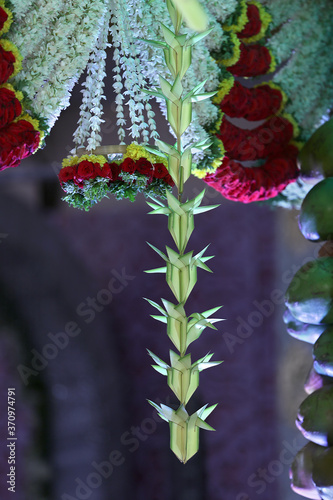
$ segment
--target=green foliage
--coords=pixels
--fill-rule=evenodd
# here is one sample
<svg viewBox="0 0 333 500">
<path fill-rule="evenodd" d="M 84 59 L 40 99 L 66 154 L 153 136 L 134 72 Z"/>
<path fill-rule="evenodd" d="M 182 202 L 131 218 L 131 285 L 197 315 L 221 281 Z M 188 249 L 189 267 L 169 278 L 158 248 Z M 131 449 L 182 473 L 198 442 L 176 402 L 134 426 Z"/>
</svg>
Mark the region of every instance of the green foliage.
<svg viewBox="0 0 333 500">
<path fill-rule="evenodd" d="M 79 187 L 72 181 L 63 184 L 63 188 L 67 194 L 62 200 L 66 202 L 73 207 L 83 210 L 88 211 L 95 205 L 104 198 L 108 198 L 110 194 L 115 195 L 116 199 L 119 200 L 126 198 L 134 202 L 138 193 L 143 193 L 146 197 L 157 196 L 166 200 L 166 192 L 171 191 L 171 187 L 159 179 L 154 179 L 150 184 L 147 176 L 138 173 L 130 174 L 122 171 L 122 180 L 111 182 L 107 179 L 103 178 L 97 178 L 84 181 L 83 187 Z"/>
</svg>

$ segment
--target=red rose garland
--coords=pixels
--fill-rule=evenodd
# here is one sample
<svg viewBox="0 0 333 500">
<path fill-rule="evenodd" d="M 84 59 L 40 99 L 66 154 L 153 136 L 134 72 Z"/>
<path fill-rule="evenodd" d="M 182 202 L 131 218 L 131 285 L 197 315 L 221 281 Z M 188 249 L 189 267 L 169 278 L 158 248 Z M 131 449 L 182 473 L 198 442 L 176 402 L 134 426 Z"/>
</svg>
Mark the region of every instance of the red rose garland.
<svg viewBox="0 0 333 500">
<path fill-rule="evenodd" d="M 290 121 L 283 117 L 279 116 L 273 116 L 260 126 L 250 130 L 237 127 L 223 117 L 220 130 L 217 136 L 222 142 L 230 159 L 242 161 L 251 161 L 260 159 L 264 159 L 271 155 L 280 153 L 287 145 L 293 137 L 294 133 L 294 128 Z"/>
<path fill-rule="evenodd" d="M 290 183 L 296 181 L 299 174 L 296 160 L 298 152 L 298 148 L 292 145 L 288 145 L 280 155 L 275 155 L 270 157 L 266 160 L 265 164 L 259 167 L 246 168 L 239 163 L 226 157 L 216 171 L 212 174 L 208 174 L 204 179 L 207 184 L 217 190 L 226 198 L 233 201 L 239 201 L 245 203 L 267 200 L 276 196 Z"/>
<path fill-rule="evenodd" d="M 277 88 L 273 88 L 268 84 L 262 84 L 253 88 L 247 88 L 238 83 L 236 80 L 229 93 L 223 99 L 220 104 L 220 108 L 227 116 L 234 118 L 244 118 L 250 121 L 258 121 L 264 119 L 266 119 L 272 115 L 278 113 L 282 108 L 284 97 L 281 91 Z"/>
</svg>

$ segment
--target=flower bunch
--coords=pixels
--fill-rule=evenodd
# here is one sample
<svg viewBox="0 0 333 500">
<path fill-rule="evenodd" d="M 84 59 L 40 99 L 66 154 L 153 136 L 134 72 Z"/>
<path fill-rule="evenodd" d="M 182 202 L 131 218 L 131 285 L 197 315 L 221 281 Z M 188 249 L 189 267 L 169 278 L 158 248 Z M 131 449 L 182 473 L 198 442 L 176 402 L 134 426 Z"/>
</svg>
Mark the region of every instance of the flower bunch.
<svg viewBox="0 0 333 500">
<path fill-rule="evenodd" d="M 91 155 L 73 156 L 63 160 L 63 166 L 58 175 L 61 186 L 67 194 L 63 199 L 73 207 L 88 210 L 103 198 L 113 194 L 119 199 L 129 198 L 133 202 L 138 193 L 159 196 L 165 199 L 165 191 L 171 189 L 174 184 L 164 163 L 159 159 L 148 153 L 139 156 L 137 151 L 144 148 L 136 146 L 135 154 L 131 157 L 131 147 L 127 147 L 127 152 L 121 160 L 113 161 L 108 161 L 104 155 Z"/>
<path fill-rule="evenodd" d="M 285 149 L 278 154 L 270 155 L 262 166 L 256 167 L 244 167 L 242 164 L 227 157 L 224 158 L 221 164 L 214 173 L 208 175 L 203 179 L 207 184 L 217 190 L 226 198 L 233 201 L 239 201 L 243 203 L 248 203 L 256 201 L 261 201 L 276 197 L 282 191 L 291 183 L 295 182 L 299 174 L 297 163 L 298 147 L 289 144 Z"/>
</svg>

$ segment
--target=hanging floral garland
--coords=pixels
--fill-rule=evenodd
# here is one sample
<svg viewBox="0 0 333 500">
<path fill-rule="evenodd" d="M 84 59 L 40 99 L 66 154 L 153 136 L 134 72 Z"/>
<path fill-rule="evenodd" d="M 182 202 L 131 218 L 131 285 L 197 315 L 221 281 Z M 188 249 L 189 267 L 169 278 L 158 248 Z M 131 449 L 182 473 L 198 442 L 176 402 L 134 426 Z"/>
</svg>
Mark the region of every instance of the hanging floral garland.
<svg viewBox="0 0 333 500">
<path fill-rule="evenodd" d="M 17 89 L 10 82 L 22 69 L 22 56 L 16 46 L 9 39 L 2 38 L 0 41 L 0 171 L 10 167 L 16 167 L 20 164 L 21 160 L 31 155 L 40 147 L 43 138 L 43 134 L 40 129 L 39 121 L 28 114 L 24 105 L 25 98 L 23 93 Z M 9 31 L 13 23 L 13 16 L 11 11 L 6 6 L 3 0 L 0 4 L 0 32 L 1 36 Z"/>
<path fill-rule="evenodd" d="M 134 201 L 138 193 L 142 193 L 146 196 L 157 196 L 165 198 L 166 190 L 170 191 L 174 183 L 167 170 L 165 161 L 137 145 L 133 144 L 125 148 L 125 153 L 121 160 L 108 161 L 106 157 L 101 155 L 91 155 L 73 156 L 63 160 L 63 166 L 58 175 L 61 186 L 67 194 L 63 199 L 75 208 L 83 209 L 87 211 L 103 198 L 113 194 L 118 199 L 127 198 Z"/>
</svg>

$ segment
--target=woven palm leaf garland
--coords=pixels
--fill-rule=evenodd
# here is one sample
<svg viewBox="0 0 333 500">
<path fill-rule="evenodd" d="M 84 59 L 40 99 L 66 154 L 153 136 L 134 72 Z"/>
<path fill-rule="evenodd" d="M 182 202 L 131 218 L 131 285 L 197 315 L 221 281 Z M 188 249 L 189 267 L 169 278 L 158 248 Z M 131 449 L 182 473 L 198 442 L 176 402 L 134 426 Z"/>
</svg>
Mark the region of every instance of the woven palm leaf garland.
<svg viewBox="0 0 333 500">
<path fill-rule="evenodd" d="M 204 149 L 209 143 L 198 143 L 182 148 L 182 135 L 191 123 L 192 113 L 192 103 L 212 97 L 212 92 L 201 92 L 205 82 L 199 84 L 184 96 L 182 80 L 191 63 L 193 45 L 208 34 L 211 30 L 189 37 L 180 33 L 181 16 L 171 1 L 166 1 L 174 31 L 161 23 L 164 41 L 146 41 L 155 47 L 163 49 L 166 63 L 170 71 L 171 83 L 160 75 L 160 89 L 147 92 L 166 101 L 168 121 L 177 139 L 175 146 L 159 140 L 155 141 L 158 149 L 148 148 L 151 152 L 166 159 L 168 163 L 168 170 L 175 183 L 178 193 L 178 198 L 167 192 L 167 206 L 160 202 L 148 203 L 153 209 L 152 214 L 168 216 L 168 227 L 178 251 L 166 246 L 166 254 L 150 245 L 166 263 L 165 267 L 146 271 L 151 273 L 158 272 L 166 273 L 166 280 L 177 302 L 175 303 L 162 299 L 163 307 L 148 298 L 148 302 L 161 313 L 152 317 L 167 324 L 167 334 L 179 353 L 170 350 L 170 363 L 165 362 L 154 354 L 148 351 L 154 362 L 153 368 L 167 377 L 168 384 L 180 402 L 178 408 L 174 409 L 163 404 L 159 405 L 150 402 L 156 409 L 161 418 L 170 423 L 170 448 L 182 463 L 186 463 L 199 449 L 199 429 L 214 430 L 205 420 L 216 406 L 204 406 L 191 415 L 186 411 L 186 405 L 199 384 L 199 374 L 202 370 L 222 363 L 218 361 L 211 361 L 213 354 L 210 353 L 195 362 L 191 361 L 191 354 L 187 352 L 189 345 L 198 338 L 206 327 L 215 328 L 214 323 L 221 320 L 209 317 L 221 308 L 220 307 L 187 316 L 184 306 L 197 280 L 197 267 L 210 271 L 205 262 L 211 258 L 204 255 L 206 248 L 194 256 L 192 251 L 186 253 L 186 248 L 194 227 L 194 215 L 210 210 L 217 206 L 200 207 L 204 195 L 204 191 L 191 200 L 182 201 L 183 186 L 191 174 L 192 148 Z"/>
</svg>

